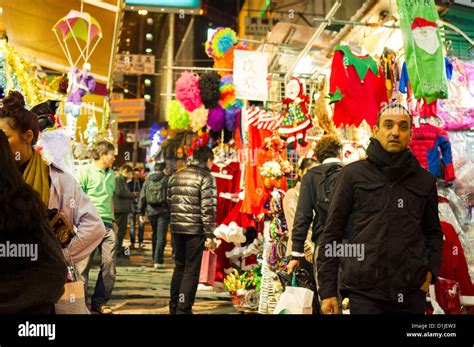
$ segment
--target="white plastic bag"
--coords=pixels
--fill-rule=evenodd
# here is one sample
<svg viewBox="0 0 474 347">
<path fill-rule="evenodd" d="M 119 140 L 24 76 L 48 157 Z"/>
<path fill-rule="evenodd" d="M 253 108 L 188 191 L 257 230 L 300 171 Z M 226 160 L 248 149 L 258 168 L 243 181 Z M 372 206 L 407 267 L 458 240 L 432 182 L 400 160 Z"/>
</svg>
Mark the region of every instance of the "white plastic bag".
<svg viewBox="0 0 474 347">
<path fill-rule="evenodd" d="M 281 295 L 278 302 L 277 306 L 275 307 L 274 314 L 312 314 L 312 304 L 313 300 L 314 292 L 306 288 L 287 286 L 285 290 Z"/>
</svg>

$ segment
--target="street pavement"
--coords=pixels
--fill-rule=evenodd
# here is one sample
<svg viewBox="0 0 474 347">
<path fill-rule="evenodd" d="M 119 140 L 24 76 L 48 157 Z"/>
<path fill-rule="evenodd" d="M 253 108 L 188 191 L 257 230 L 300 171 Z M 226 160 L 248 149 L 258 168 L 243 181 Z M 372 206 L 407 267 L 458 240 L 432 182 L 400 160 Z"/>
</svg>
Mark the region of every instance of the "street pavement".
<svg viewBox="0 0 474 347">
<path fill-rule="evenodd" d="M 111 299 L 107 304 L 114 310 L 114 314 L 169 314 L 170 283 L 174 267 L 174 262 L 171 255 L 171 245 L 168 241 L 165 251 L 165 269 L 154 269 L 152 257 L 151 230 L 150 226 L 146 223 L 144 249 L 132 249 L 129 258 L 117 258 L 117 273 L 116 282 Z M 194 314 L 239 314 L 234 308 L 229 294 L 222 290 L 216 289 L 212 290 L 198 290 L 193 310 Z M 97 251 L 90 274 L 89 293 L 93 293 L 93 286 L 96 282 L 100 261 Z M 128 247 L 129 243 L 128 231 L 123 245 Z"/>
</svg>

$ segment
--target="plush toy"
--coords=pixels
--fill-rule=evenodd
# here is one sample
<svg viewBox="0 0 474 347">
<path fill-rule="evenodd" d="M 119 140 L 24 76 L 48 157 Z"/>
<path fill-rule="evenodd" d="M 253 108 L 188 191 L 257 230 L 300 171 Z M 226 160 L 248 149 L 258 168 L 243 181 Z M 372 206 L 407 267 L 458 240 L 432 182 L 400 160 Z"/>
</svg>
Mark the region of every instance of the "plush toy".
<svg viewBox="0 0 474 347">
<path fill-rule="evenodd" d="M 296 149 L 296 143 L 298 143 L 302 146 L 306 146 L 308 144 L 306 140 L 306 131 L 312 128 L 311 118 L 308 115 L 307 105 L 309 101 L 308 97 L 304 94 L 304 89 L 300 80 L 296 78 L 292 78 L 290 82 L 286 85 L 285 94 L 286 98 L 281 102 L 285 105 L 284 117 L 279 129 L 279 133 L 287 139 L 287 144 L 289 149 Z"/>
</svg>

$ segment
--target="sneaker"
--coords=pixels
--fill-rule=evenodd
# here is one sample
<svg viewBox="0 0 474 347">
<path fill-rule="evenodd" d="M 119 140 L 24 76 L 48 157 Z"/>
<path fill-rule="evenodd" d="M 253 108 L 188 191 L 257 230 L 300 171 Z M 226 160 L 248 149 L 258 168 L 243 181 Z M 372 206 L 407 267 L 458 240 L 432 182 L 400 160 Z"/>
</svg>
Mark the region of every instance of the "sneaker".
<svg viewBox="0 0 474 347">
<path fill-rule="evenodd" d="M 165 265 L 164 264 L 156 263 L 154 265 L 155 270 L 156 269 L 160 269 L 165 268 Z"/>
<path fill-rule="evenodd" d="M 144 249 L 145 247 L 146 246 L 142 243 L 140 243 L 139 246 L 140 249 Z"/>
<path fill-rule="evenodd" d="M 104 305 L 99 308 L 94 308 L 93 311 L 98 313 L 101 314 L 112 314 L 113 312 L 113 310 L 109 307 Z"/>
</svg>

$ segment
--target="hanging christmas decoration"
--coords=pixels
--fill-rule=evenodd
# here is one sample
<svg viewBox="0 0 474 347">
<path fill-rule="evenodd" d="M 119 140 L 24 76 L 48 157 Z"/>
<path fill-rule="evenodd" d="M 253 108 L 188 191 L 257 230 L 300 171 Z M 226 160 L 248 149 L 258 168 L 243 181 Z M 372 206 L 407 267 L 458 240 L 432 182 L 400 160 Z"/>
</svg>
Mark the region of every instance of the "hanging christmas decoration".
<svg viewBox="0 0 474 347">
<path fill-rule="evenodd" d="M 180 78 L 176 82 L 176 86 L 175 90 L 176 98 L 182 105 L 186 111 L 191 112 L 202 106 L 202 102 L 200 94 L 199 83 L 199 78 L 196 74 L 185 71 L 181 74 Z"/>
<path fill-rule="evenodd" d="M 298 78 L 293 78 L 287 85 L 285 91 L 286 98 L 281 102 L 285 105 L 285 111 L 283 121 L 280 126 L 279 131 L 287 140 L 288 148 L 292 149 L 296 149 L 296 144 L 298 143 L 302 146 L 307 146 L 306 137 L 306 131 L 312 128 L 311 120 L 308 115 L 307 105 L 309 101 L 308 97 L 305 95 L 303 85 Z"/>
<path fill-rule="evenodd" d="M 29 62 L 18 54 L 13 47 L 9 45 L 5 40 L 0 40 L 0 93 L 0 98 L 12 90 L 18 90 L 25 98 L 26 108 L 37 104 L 43 101 L 37 84 L 36 71 L 34 66 Z"/>
<path fill-rule="evenodd" d="M 69 95 L 64 110 L 67 116 L 67 127 L 69 135 L 74 140 L 76 136 L 77 118 L 80 115 L 83 96 L 93 91 L 95 87 L 96 83 L 93 77 L 88 74 L 91 70 L 91 66 L 88 61 L 100 41 L 102 37 L 102 31 L 99 22 L 88 13 L 71 10 L 66 16 L 62 18 L 54 25 L 52 29 L 55 34 L 64 54 L 68 61 L 70 66 L 70 71 L 68 74 L 68 79 L 69 83 L 67 91 Z M 82 59 L 83 67 L 81 72 L 77 66 Z M 77 52 L 75 60 L 73 57 L 73 52 Z"/>
<path fill-rule="evenodd" d="M 189 115 L 180 103 L 176 100 L 172 100 L 169 105 L 167 110 L 169 127 L 172 129 L 187 129 L 190 124 L 190 120 Z"/>
</svg>

